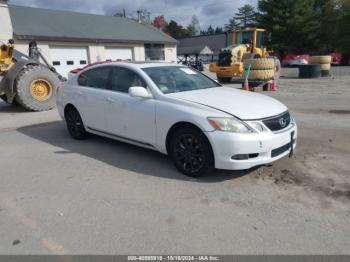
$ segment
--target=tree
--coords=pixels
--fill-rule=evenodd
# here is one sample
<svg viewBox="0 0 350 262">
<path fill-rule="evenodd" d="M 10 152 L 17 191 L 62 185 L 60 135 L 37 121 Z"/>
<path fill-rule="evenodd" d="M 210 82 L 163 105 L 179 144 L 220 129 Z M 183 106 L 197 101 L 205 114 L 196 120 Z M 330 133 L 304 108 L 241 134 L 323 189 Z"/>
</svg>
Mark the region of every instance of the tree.
<svg viewBox="0 0 350 262">
<path fill-rule="evenodd" d="M 222 27 L 216 27 L 215 32 L 215 34 L 222 34 L 224 31 Z"/>
<path fill-rule="evenodd" d="M 230 31 L 230 32 L 235 30 L 235 29 L 239 28 L 239 24 L 236 20 L 235 18 L 232 18 L 230 19 L 228 24 L 225 24 L 225 31 Z"/>
<path fill-rule="evenodd" d="M 275 51 L 279 51 L 282 55 L 289 52 L 296 53 L 302 53 L 314 51 L 318 45 L 317 39 L 318 35 L 319 25 L 318 17 L 314 7 L 314 0 L 260 0 L 258 4 L 258 9 L 260 12 L 258 17 L 258 21 L 261 27 L 266 29 L 271 36 L 270 42 L 271 46 Z"/>
<path fill-rule="evenodd" d="M 177 39 L 186 36 L 185 31 L 182 26 L 183 25 L 178 24 L 176 21 L 172 20 L 166 25 L 165 30 L 166 32 L 170 34 L 173 38 Z"/>
<path fill-rule="evenodd" d="M 185 32 L 185 36 L 192 37 L 190 36 L 194 36 L 196 35 L 196 31 L 195 27 L 191 24 L 189 24 L 186 29 Z"/>
<path fill-rule="evenodd" d="M 198 17 L 195 15 L 193 15 L 191 20 L 191 24 L 190 25 L 193 30 L 194 28 L 194 35 L 198 35 L 200 32 L 200 26 Z"/>
<path fill-rule="evenodd" d="M 210 25 L 207 30 L 207 34 L 210 35 L 216 34 L 215 33 L 215 32 L 214 28 Z"/>
<path fill-rule="evenodd" d="M 164 16 L 162 14 L 161 16 L 157 16 L 153 19 L 152 24 L 155 27 L 164 32 L 168 24 Z"/>
<path fill-rule="evenodd" d="M 245 5 L 239 8 L 237 13 L 235 13 L 234 19 L 239 22 L 240 25 L 245 28 L 246 27 L 247 27 L 255 25 L 257 16 L 257 14 L 254 7 L 248 4 Z"/>
<path fill-rule="evenodd" d="M 125 13 L 125 9 L 121 10 L 119 10 L 112 16 L 119 17 L 126 17 Z"/>
<path fill-rule="evenodd" d="M 339 15 L 339 28 L 337 38 L 339 41 L 337 44 L 337 49 L 342 52 L 346 55 L 350 57 L 350 5 L 350 1 L 348 0 L 340 0 L 337 7 L 336 8 L 337 12 Z"/>
</svg>

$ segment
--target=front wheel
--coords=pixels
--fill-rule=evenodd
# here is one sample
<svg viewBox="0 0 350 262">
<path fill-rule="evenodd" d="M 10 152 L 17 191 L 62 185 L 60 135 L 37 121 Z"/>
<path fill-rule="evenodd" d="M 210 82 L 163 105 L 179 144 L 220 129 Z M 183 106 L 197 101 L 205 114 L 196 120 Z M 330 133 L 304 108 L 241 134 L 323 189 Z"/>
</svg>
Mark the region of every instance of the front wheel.
<svg viewBox="0 0 350 262">
<path fill-rule="evenodd" d="M 176 131 L 172 137 L 170 150 L 170 154 L 177 169 L 184 174 L 191 177 L 199 177 L 206 174 L 210 172 L 214 169 L 214 159 L 210 143 L 202 132 L 194 128 L 187 127 L 185 128 L 181 128 Z"/>
<path fill-rule="evenodd" d="M 65 116 L 66 124 L 67 124 L 67 128 L 70 134 L 74 139 L 81 140 L 87 138 L 88 134 L 85 129 L 82 119 L 79 113 L 76 108 L 72 107 L 71 107 L 67 109 Z"/>
</svg>

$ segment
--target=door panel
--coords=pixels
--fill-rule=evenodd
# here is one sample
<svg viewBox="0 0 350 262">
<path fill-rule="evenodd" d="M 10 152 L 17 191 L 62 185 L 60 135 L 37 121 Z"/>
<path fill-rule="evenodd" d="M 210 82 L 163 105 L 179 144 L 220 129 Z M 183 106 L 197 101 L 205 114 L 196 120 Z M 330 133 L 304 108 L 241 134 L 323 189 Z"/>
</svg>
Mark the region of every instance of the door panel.
<svg viewBox="0 0 350 262">
<path fill-rule="evenodd" d="M 107 104 L 106 120 L 108 132 L 125 138 L 146 144 L 155 145 L 155 99 L 146 99 L 131 97 L 128 93 L 128 88 L 126 87 L 145 85 L 143 79 L 134 72 L 128 69 L 115 67 L 111 77 L 111 89 L 115 91 L 110 91 L 108 98 L 112 101 Z"/>
</svg>

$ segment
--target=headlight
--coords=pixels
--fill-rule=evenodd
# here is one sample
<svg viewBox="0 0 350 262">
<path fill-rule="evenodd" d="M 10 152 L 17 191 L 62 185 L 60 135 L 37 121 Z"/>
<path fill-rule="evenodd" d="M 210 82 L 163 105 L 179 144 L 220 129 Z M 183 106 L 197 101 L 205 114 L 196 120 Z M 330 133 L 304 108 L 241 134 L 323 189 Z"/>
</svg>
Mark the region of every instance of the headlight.
<svg viewBox="0 0 350 262">
<path fill-rule="evenodd" d="M 237 119 L 233 118 L 208 118 L 208 120 L 211 125 L 211 126 L 217 130 L 228 132 L 243 133 L 249 133 L 254 131 L 241 121 Z"/>
<path fill-rule="evenodd" d="M 257 122 L 252 122 L 248 124 L 255 129 L 260 132 L 264 132 L 268 130 L 261 124 Z"/>
</svg>

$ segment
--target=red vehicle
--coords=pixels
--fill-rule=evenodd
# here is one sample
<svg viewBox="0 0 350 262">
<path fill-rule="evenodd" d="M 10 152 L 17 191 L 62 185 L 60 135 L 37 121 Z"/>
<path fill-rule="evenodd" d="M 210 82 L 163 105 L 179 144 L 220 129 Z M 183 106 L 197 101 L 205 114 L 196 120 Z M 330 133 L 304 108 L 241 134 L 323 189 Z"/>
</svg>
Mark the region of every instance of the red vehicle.
<svg viewBox="0 0 350 262">
<path fill-rule="evenodd" d="M 129 60 L 126 60 L 118 59 L 116 60 L 111 60 L 101 61 L 89 64 L 81 68 L 77 68 L 73 70 L 72 69 L 69 73 L 69 76 L 67 77 L 69 77 L 80 72 L 80 71 L 85 70 L 85 69 L 95 65 L 101 64 L 105 64 L 113 62 L 129 62 Z"/>
<path fill-rule="evenodd" d="M 329 54 L 331 57 L 332 58 L 331 63 L 333 66 L 336 65 L 341 65 L 345 63 L 343 62 L 345 62 L 342 54 L 337 52 L 332 52 L 334 53 Z"/>
<path fill-rule="evenodd" d="M 297 67 L 301 65 L 309 64 L 310 62 L 310 55 L 308 54 L 297 55 L 295 54 L 287 54 L 282 60 L 282 66 L 287 67 Z"/>
</svg>

